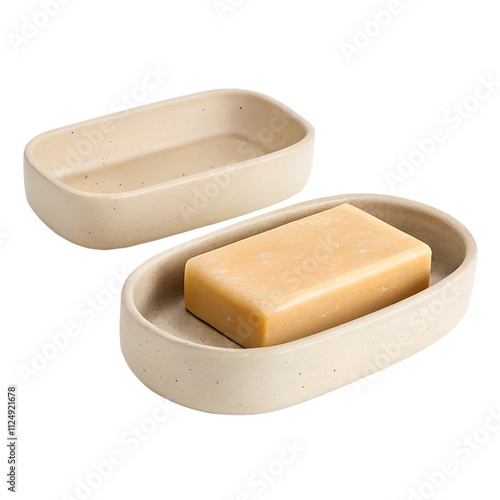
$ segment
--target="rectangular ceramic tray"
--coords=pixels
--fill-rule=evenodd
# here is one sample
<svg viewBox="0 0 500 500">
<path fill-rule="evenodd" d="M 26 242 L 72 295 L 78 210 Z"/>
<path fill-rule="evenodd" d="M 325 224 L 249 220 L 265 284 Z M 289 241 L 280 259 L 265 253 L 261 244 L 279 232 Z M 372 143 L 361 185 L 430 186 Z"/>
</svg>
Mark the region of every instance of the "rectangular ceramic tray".
<svg viewBox="0 0 500 500">
<path fill-rule="evenodd" d="M 121 347 L 127 363 L 138 378 L 149 388 L 162 396 L 187 407 L 214 413 L 245 414 L 266 412 L 290 406 L 346 385 L 412 355 L 441 338 L 457 324 L 467 309 L 474 279 L 476 258 L 476 247 L 473 237 L 463 225 L 445 213 L 417 202 L 388 196 L 359 194 L 333 197 L 311 201 L 266 214 L 234 225 L 167 251 L 149 260 L 132 273 L 123 288 L 121 315 Z M 188 312 L 184 307 L 183 286 L 185 264 L 189 258 L 287 223 L 342 204 L 349 203 L 426 242 L 432 249 L 431 286 L 422 292 L 381 310 L 328 330 L 278 346 L 247 349 L 243 348 Z"/>
<path fill-rule="evenodd" d="M 69 126 L 37 136 L 26 146 L 24 161 L 26 197 L 36 214 L 55 232 L 73 242 L 87 247 L 104 249 L 128 246 L 160 238 L 241 215 L 281 201 L 300 191 L 307 181 L 311 170 L 314 132 L 310 124 L 283 104 L 265 95 L 243 90 L 214 90 L 144 106 Z"/>
</svg>

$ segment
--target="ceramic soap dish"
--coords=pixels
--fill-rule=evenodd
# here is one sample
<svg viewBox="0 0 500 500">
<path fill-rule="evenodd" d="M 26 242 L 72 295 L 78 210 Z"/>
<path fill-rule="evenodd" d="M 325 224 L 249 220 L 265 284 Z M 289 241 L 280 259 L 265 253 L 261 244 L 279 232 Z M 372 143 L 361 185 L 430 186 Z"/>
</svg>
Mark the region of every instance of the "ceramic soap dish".
<svg viewBox="0 0 500 500">
<path fill-rule="evenodd" d="M 300 191 L 307 181 L 311 170 L 314 135 L 313 127 L 297 114 L 276 100 L 258 93 L 241 90 L 214 90 L 144 106 L 51 131 L 36 137 L 26 146 L 24 161 L 26 195 L 29 203 L 40 219 L 61 236 L 82 246 L 103 249 L 123 247 L 149 241 L 242 215 L 281 201 Z"/>
<path fill-rule="evenodd" d="M 129 367 L 146 386 L 163 397 L 187 407 L 214 413 L 247 414 L 267 412 L 287 407 L 339 388 L 406 358 L 440 339 L 458 323 L 468 307 L 475 273 L 476 247 L 473 237 L 462 224 L 441 211 L 413 201 L 382 195 L 359 194 L 332 197 L 307 202 L 276 211 L 233 225 L 165 252 L 149 260 L 132 273 L 123 288 L 121 315 L 121 347 Z M 183 287 L 185 262 L 192 257 L 290 222 L 348 202 L 428 244 L 432 250 L 431 287 L 395 304 L 347 323 L 298 340 L 276 346 L 245 349 L 240 346 L 188 312 L 184 306 Z"/>
</svg>

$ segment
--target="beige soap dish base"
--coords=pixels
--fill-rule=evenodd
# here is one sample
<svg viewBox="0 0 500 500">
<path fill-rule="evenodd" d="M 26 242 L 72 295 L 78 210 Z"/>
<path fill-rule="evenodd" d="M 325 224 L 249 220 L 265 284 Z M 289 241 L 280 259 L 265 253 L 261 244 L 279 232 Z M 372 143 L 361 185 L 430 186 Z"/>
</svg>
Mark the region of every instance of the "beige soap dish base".
<svg viewBox="0 0 500 500">
<path fill-rule="evenodd" d="M 267 412 L 291 406 L 341 387 L 406 358 L 432 344 L 451 330 L 463 316 L 469 303 L 475 273 L 476 247 L 473 237 L 461 223 L 441 211 L 413 201 L 383 195 L 357 194 L 319 199 L 284 208 L 228 227 L 167 251 L 149 260 L 132 273 L 123 288 L 121 315 L 121 347 L 126 360 L 133 373 L 151 390 L 176 403 L 202 411 L 227 414 L 251 414 Z M 183 288 L 184 266 L 189 258 L 292 221 L 342 204 L 349 203 L 426 242 L 432 250 L 431 286 L 422 292 L 383 309 L 334 328 L 285 344 L 265 348 L 244 349 L 188 312 L 184 305 Z M 444 309 L 432 322 L 422 323 L 419 311 L 434 306 L 437 300 Z M 387 355 L 387 345 L 398 345 L 391 355 Z"/>
</svg>

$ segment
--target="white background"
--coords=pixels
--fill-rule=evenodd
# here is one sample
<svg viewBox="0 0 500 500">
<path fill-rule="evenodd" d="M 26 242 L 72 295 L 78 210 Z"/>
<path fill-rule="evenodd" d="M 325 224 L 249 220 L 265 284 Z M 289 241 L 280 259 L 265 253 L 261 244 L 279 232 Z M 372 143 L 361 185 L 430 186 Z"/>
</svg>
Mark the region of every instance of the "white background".
<svg viewBox="0 0 500 500">
<path fill-rule="evenodd" d="M 397 5 L 389 1 L 243 0 L 224 12 L 215 10 L 212 0 L 170 1 L 69 0 L 31 39 L 21 39 L 23 26 L 41 12 L 37 0 L 23 0 L 4 4 L 0 23 L 2 36 L 1 121 L 2 145 L 0 243 L 2 324 L 2 394 L 10 384 L 18 384 L 19 452 L 18 499 L 84 498 L 76 485 L 95 476 L 93 464 L 119 452 L 123 460 L 88 498 L 215 499 L 381 499 L 435 498 L 444 499 L 499 499 L 500 432 L 481 432 L 489 414 L 500 410 L 498 304 L 498 182 L 500 118 L 500 86 L 463 120 L 452 120 L 453 107 L 473 95 L 481 78 L 500 82 L 498 4 L 491 0 L 402 0 L 385 28 L 369 23 L 370 38 L 347 59 L 344 45 L 364 42 L 360 33 L 376 12 Z M 172 405 L 172 416 L 152 430 L 139 445 L 129 439 L 134 426 L 150 426 L 159 398 L 143 386 L 128 369 L 119 348 L 119 294 L 90 321 L 85 301 L 106 289 L 114 273 L 127 275 L 147 258 L 229 222 L 131 248 L 111 251 L 90 250 L 69 243 L 49 230 L 29 208 L 23 193 L 22 154 L 25 144 L 37 133 L 111 112 L 123 94 L 141 94 L 143 104 L 214 88 L 234 88 L 261 91 L 283 102 L 312 122 L 317 132 L 313 174 L 304 191 L 279 206 L 330 195 L 355 192 L 387 193 L 418 200 L 446 211 L 464 223 L 476 238 L 480 252 L 475 289 L 469 311 L 459 326 L 438 343 L 361 385 L 354 384 L 298 406 L 269 414 L 243 417 L 212 415 Z M 448 137 L 426 160 L 392 190 L 384 173 L 397 171 L 399 155 L 409 157 L 417 139 L 429 138 L 436 126 L 444 129 Z M 18 372 L 51 342 L 49 336 L 76 322 L 82 332 L 31 378 Z M 151 67 L 170 73 L 146 96 L 135 90 Z M 297 458 L 282 468 L 277 463 L 286 441 L 301 448 Z M 273 482 L 256 483 L 254 474 L 271 467 Z M 454 474 L 443 479 L 437 472 L 447 460 L 455 465 Z M 484 443 L 465 445 L 466 435 L 479 436 Z M 438 488 L 425 483 L 432 474 L 442 479 Z M 1 461 L 5 465 L 7 449 L 2 446 Z"/>
</svg>

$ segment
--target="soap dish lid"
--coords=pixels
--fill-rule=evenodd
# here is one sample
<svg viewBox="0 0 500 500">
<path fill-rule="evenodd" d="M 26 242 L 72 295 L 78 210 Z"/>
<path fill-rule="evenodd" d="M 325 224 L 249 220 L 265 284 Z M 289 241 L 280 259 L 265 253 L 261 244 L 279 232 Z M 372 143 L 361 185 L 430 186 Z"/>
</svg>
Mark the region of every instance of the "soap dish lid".
<svg viewBox="0 0 500 500">
<path fill-rule="evenodd" d="M 24 157 L 25 190 L 29 204 L 42 221 L 59 235 L 82 246 L 101 249 L 120 248 L 158 239 L 246 214 L 281 201 L 299 192 L 307 182 L 311 170 L 314 138 L 314 129 L 306 120 L 281 103 L 265 95 L 245 90 L 213 90 L 143 106 L 57 129 L 37 136 L 26 145 Z"/>
</svg>

